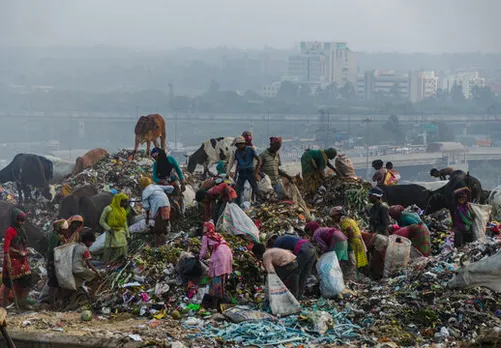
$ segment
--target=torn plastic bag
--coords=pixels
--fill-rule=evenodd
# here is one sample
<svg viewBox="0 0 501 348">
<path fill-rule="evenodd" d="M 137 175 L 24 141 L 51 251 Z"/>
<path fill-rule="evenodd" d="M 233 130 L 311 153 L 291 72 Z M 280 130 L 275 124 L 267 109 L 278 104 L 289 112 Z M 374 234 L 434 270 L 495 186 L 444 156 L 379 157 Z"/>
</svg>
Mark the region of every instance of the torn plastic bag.
<svg viewBox="0 0 501 348">
<path fill-rule="evenodd" d="M 255 243 L 259 243 L 259 231 L 258 229 L 252 220 L 237 204 L 233 203 L 228 203 L 223 213 L 219 219 L 217 223 L 217 230 L 221 233 L 225 233 L 235 235 L 240 235 L 249 240 Z"/>
<path fill-rule="evenodd" d="M 95 255 L 99 255 L 103 253 L 104 252 L 104 248 L 106 236 L 106 233 L 103 233 L 97 237 L 95 242 L 89 247 L 89 251 L 93 254 Z"/>
<path fill-rule="evenodd" d="M 145 219 L 143 219 L 128 227 L 130 228 L 129 229 L 130 233 L 141 233 L 145 232 L 149 230 L 149 223 L 148 225 Z"/>
<path fill-rule="evenodd" d="M 332 298 L 336 296 L 342 292 L 345 288 L 343 274 L 338 261 L 337 256 L 335 251 L 331 251 L 322 255 L 318 260 L 316 266 L 317 271 L 319 275 L 320 281 L 320 289 L 322 297 L 327 298 Z"/>
<path fill-rule="evenodd" d="M 254 310 L 246 306 L 236 306 L 225 310 L 222 314 L 230 320 L 236 323 L 247 321 L 261 321 L 265 320 L 270 321 L 276 321 L 277 318 L 265 312 Z"/>
<path fill-rule="evenodd" d="M 394 272 L 408 265 L 410 259 L 411 245 L 411 241 L 404 237 L 396 235 L 390 235 L 388 245 L 386 251 L 384 269 L 384 277 L 386 278 L 390 276 Z"/>
<path fill-rule="evenodd" d="M 297 313 L 301 311 L 301 307 L 299 303 L 292 293 L 290 292 L 278 276 L 278 275 L 270 272 L 267 276 L 267 285 L 266 289 L 271 310 L 272 313 L 277 316 L 285 316 Z"/>
<path fill-rule="evenodd" d="M 489 221 L 490 216 L 492 209 L 492 205 L 482 205 L 474 203 L 469 203 L 475 215 L 475 217 L 472 225 L 472 229 L 474 240 L 479 240 L 484 241 L 485 239 L 486 228 Z"/>
<path fill-rule="evenodd" d="M 186 188 L 184 192 L 183 193 L 184 204 L 185 208 L 193 207 L 195 203 L 195 191 L 191 185 L 186 185 Z"/>
<path fill-rule="evenodd" d="M 77 243 L 68 243 L 70 244 L 65 244 L 54 249 L 54 261 L 57 279 L 60 287 L 65 289 L 72 290 L 76 290 L 76 284 L 75 279 L 73 273 L 73 252 Z"/>
</svg>

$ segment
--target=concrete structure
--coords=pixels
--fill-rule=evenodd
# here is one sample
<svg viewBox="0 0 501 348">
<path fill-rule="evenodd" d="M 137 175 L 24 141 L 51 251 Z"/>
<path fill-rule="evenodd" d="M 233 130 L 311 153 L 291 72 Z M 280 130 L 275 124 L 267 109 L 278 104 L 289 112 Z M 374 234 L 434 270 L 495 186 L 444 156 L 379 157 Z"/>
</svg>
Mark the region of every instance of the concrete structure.
<svg viewBox="0 0 501 348">
<path fill-rule="evenodd" d="M 443 77 L 439 84 L 441 88 L 450 92 L 455 85 L 462 85 L 463 93 L 466 99 L 472 99 L 472 91 L 475 86 L 481 87 L 485 87 L 486 83 L 484 78 L 479 77 L 478 71 L 473 71 L 469 72 L 457 72 L 450 75 Z"/>
<path fill-rule="evenodd" d="M 438 76 L 436 76 L 434 71 L 421 71 L 419 72 L 414 72 L 410 73 L 410 84 L 409 89 L 410 101 L 413 103 L 435 96 L 437 91 L 438 85 Z"/>
<path fill-rule="evenodd" d="M 357 78 L 356 87 L 357 94 L 361 100 L 372 100 L 377 99 L 378 96 L 396 96 L 397 94 L 403 99 L 409 99 L 409 91 L 410 87 L 409 76 L 404 74 L 399 74 L 393 71 L 384 71 L 374 70 L 372 71 L 367 71 L 362 75 Z"/>
<path fill-rule="evenodd" d="M 300 53 L 289 57 L 289 76 L 296 76 L 299 82 L 312 83 L 327 85 L 335 83 L 339 86 L 342 86 L 349 81 L 355 84 L 357 71 L 356 60 L 356 54 L 350 50 L 345 42 L 330 42 L 304 41 L 300 43 Z"/>
<path fill-rule="evenodd" d="M 281 82 L 274 82 L 270 84 L 263 86 L 262 90 L 260 92 L 261 95 L 268 98 L 272 98 L 276 96 L 280 88 L 281 84 Z"/>
</svg>

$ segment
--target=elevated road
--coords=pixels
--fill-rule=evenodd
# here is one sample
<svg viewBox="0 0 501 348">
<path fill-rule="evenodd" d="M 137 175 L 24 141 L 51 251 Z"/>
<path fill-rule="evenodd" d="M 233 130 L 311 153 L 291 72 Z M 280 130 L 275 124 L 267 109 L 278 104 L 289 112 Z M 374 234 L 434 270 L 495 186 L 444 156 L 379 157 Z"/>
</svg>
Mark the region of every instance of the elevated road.
<svg viewBox="0 0 501 348">
<path fill-rule="evenodd" d="M 204 113 L 175 113 L 160 112 L 169 121 L 175 121 L 195 123 L 240 123 L 267 122 L 274 123 L 295 122 L 303 124 L 316 124 L 325 123 L 327 116 L 321 117 L 318 113 L 314 114 L 270 114 L 266 113 L 258 114 L 226 114 Z M 46 121 L 59 120 L 69 120 L 111 122 L 122 122 L 129 123 L 134 122 L 138 118 L 136 113 L 94 112 L 0 112 L 0 118 L 3 122 L 13 120 L 42 120 Z M 497 115 L 398 115 L 399 122 L 404 123 L 423 124 L 437 122 L 445 122 L 457 124 L 492 123 L 497 122 L 501 122 L 501 114 Z M 331 123 L 363 123 L 369 120 L 376 123 L 386 122 L 388 119 L 388 114 L 376 114 L 370 115 L 349 114 L 345 115 L 332 115 L 328 116 Z"/>
</svg>

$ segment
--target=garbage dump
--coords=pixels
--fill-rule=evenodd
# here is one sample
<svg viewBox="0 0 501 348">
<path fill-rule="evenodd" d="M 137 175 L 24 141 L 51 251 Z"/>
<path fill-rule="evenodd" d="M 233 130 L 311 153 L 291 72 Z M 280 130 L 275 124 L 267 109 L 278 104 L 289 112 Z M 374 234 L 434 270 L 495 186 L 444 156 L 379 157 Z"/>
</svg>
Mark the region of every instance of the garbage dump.
<svg viewBox="0 0 501 348">
<path fill-rule="evenodd" d="M 459 249 L 454 247 L 454 236 L 448 211 L 444 210 L 422 218 L 430 230 L 432 256 L 413 259 L 412 254 L 401 253 L 408 258 L 381 280 L 373 280 L 361 273 L 355 280 L 344 281 L 342 287 L 348 290 L 337 295 L 339 289 L 335 288 L 328 300 L 320 295 L 326 291 L 316 271 L 307 281 L 305 296 L 298 301 L 299 307 L 286 316 L 278 317 L 272 314 L 267 295 L 267 276 L 252 251 L 255 240 L 224 232 L 223 236 L 233 253 L 233 271 L 226 284 L 227 294 L 219 314 L 207 302 L 210 281 L 207 262 L 198 260 L 201 246 L 202 211 L 196 204 L 186 208 L 184 216 L 172 222 L 174 228 L 164 245 L 155 249 L 149 225 L 145 223 L 132 234 L 128 255 L 122 262 L 101 266 L 103 277 L 91 291 L 80 298 L 73 310 L 50 310 L 47 304 L 35 304 L 31 311 L 17 313 L 11 304 L 10 330 L 24 332 L 48 332 L 52 335 L 74 335 L 118 339 L 122 342 L 135 342 L 147 347 L 241 345 L 294 347 L 331 344 L 358 346 L 380 344 L 390 346 L 424 346 L 438 343 L 447 346 L 483 341 L 488 336 L 501 335 L 501 297 L 491 288 L 479 286 L 453 288 L 447 285 L 465 262 L 473 263 L 498 253 L 500 246 L 499 222 L 493 220 L 488 222 L 485 240 L 473 242 Z M 303 196 L 312 214 L 305 214 L 304 208 L 292 201 L 274 201 L 254 203 L 245 212 L 259 231 L 259 240 L 264 243 L 271 234 L 305 236 L 304 227 L 309 220 L 316 220 L 333 227 L 334 222 L 328 217 L 330 208 L 341 204 L 349 216 L 357 220 L 362 231 L 367 229 L 368 191 L 372 184 L 355 179 L 340 179 L 331 175 L 315 195 Z M 138 178 L 151 175 L 152 160 L 145 158 L 132 159 L 130 151 L 123 150 L 74 176 L 67 177 L 55 188 L 58 195 L 67 195 L 80 186 L 91 184 L 99 191 L 124 191 L 128 193 L 141 220 L 142 210 Z M 25 203 L 28 218 L 46 234 L 51 230 L 51 222 L 57 218 L 60 202 Z M 30 260 L 35 280 L 30 296 L 35 299 L 42 293 L 47 277 L 46 263 L 42 255 L 36 253 Z M 15 185 L 5 184 L 1 193 L 2 200 L 15 203 Z M 195 191 L 199 188 L 203 177 L 195 174 L 185 178 Z"/>
</svg>

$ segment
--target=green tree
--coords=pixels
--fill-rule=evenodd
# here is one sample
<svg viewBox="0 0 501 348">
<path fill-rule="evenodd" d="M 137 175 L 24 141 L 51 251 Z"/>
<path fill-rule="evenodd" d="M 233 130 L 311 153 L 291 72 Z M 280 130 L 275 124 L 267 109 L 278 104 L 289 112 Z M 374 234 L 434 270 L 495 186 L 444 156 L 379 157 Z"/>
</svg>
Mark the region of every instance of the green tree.
<svg viewBox="0 0 501 348">
<path fill-rule="evenodd" d="M 348 81 L 339 89 L 339 93 L 344 99 L 348 100 L 353 101 L 357 99 L 357 96 L 355 87 L 352 82 Z"/>
<path fill-rule="evenodd" d="M 451 100 L 456 103 L 462 103 L 465 101 L 465 97 L 463 92 L 463 88 L 462 86 L 458 84 L 454 84 L 450 92 Z"/>
<path fill-rule="evenodd" d="M 387 133 L 387 137 L 395 141 L 399 144 L 401 144 L 405 142 L 405 135 L 403 131 L 399 122 L 399 117 L 394 114 L 393 114 L 389 116 L 388 120 L 384 123 L 382 127 Z"/>
</svg>

